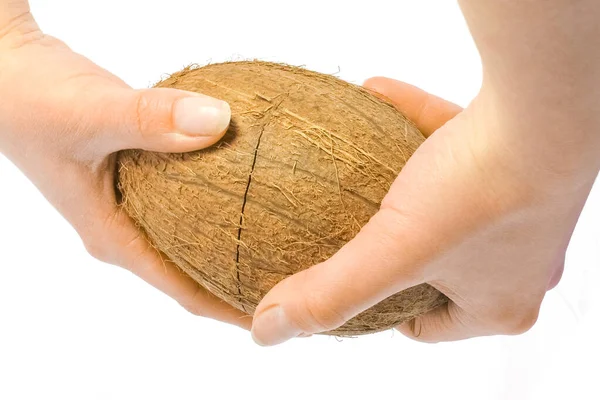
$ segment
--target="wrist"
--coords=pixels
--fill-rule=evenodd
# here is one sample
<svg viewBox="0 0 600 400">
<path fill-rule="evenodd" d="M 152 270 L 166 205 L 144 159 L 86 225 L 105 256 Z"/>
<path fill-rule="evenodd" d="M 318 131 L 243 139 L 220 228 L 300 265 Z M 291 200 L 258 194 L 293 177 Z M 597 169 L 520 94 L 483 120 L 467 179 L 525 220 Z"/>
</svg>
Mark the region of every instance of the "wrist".
<svg viewBox="0 0 600 400">
<path fill-rule="evenodd" d="M 588 106 L 554 105 L 547 99 L 541 99 L 535 104 L 528 104 L 505 95 L 487 82 L 485 82 L 480 93 L 467 110 L 471 123 L 471 144 L 477 153 L 489 155 L 494 159 L 493 165 L 506 172 L 507 178 L 517 178 L 530 187 L 551 195 L 571 193 L 589 189 L 596 178 L 600 169 L 600 116 Z"/>
<path fill-rule="evenodd" d="M 600 3 L 595 0 L 568 1 L 564 0 L 532 1 L 507 0 L 503 1 L 483 0 L 460 0 L 461 6 L 480 53 L 483 65 L 484 79 L 481 96 L 488 104 L 486 112 L 514 152 L 522 150 L 533 160 L 551 165 L 551 169 L 564 176 L 595 176 L 600 166 L 600 113 L 598 106 L 600 98 L 600 53 L 599 49 L 600 27 L 597 23 L 600 13 Z"/>
</svg>

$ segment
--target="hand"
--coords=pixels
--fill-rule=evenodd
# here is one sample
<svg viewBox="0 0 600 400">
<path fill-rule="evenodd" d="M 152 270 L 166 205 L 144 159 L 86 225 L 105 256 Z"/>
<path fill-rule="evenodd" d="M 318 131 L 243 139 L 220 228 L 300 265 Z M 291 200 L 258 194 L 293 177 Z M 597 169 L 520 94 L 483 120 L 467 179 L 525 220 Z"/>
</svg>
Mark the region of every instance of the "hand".
<svg viewBox="0 0 600 400">
<path fill-rule="evenodd" d="M 523 333 L 535 324 L 545 292 L 557 284 L 562 274 L 565 252 L 576 222 L 595 178 L 595 173 L 577 175 L 563 166 L 560 154 L 547 154 L 518 141 L 528 132 L 513 132 L 509 135 L 503 119 L 499 117 L 492 89 L 484 87 L 472 104 L 464 110 L 407 84 L 384 78 L 372 78 L 364 84 L 388 98 L 429 137 L 407 163 L 383 201 L 380 210 L 355 238 L 330 259 L 283 281 L 264 297 L 255 314 L 252 333 L 259 345 L 274 345 L 295 337 L 327 331 L 338 327 L 357 314 L 395 293 L 421 283 L 428 283 L 449 297 L 450 302 L 397 328 L 408 337 L 425 342 L 449 341 L 484 335 Z"/>
<path fill-rule="evenodd" d="M 91 255 L 105 262 L 123 266 L 175 299 L 192 313 L 222 320 L 246 328 L 250 327 L 250 318 L 209 294 L 150 246 L 146 239 L 117 205 L 114 181 L 115 171 L 115 153 L 122 149 L 137 148 L 154 151 L 185 152 L 204 148 L 218 141 L 229 125 L 230 111 L 228 104 L 202 95 L 169 89 L 134 90 L 122 81 L 71 50 L 63 42 L 42 33 L 29 13 L 25 12 L 14 18 L 4 27 L 0 25 L 0 92 L 3 100 L 0 105 L 0 148 L 37 186 L 46 197 L 78 231 Z"/>
</svg>

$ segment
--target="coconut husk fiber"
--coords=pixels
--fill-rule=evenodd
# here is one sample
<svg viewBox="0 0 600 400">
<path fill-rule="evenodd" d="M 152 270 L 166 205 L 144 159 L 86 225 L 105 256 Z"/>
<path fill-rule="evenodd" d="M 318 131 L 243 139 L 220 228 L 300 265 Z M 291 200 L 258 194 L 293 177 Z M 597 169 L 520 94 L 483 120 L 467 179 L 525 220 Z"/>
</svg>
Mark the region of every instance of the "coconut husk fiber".
<svg viewBox="0 0 600 400">
<path fill-rule="evenodd" d="M 123 207 L 145 232 L 153 245 L 169 257 L 183 271 L 219 298 L 248 314 L 253 314 L 260 300 L 279 281 L 327 259 L 356 235 L 378 210 L 381 201 L 407 160 L 425 139 L 418 129 L 391 105 L 360 87 L 330 76 L 291 66 L 255 61 L 244 61 L 185 68 L 160 82 L 155 86 L 198 92 L 227 101 L 232 108 L 232 124 L 222 140 L 209 149 L 183 154 L 173 154 L 128 150 L 120 153 L 118 178 Z M 430 285 L 423 284 L 394 295 L 327 334 L 351 336 L 389 329 L 433 309 L 448 300 Z"/>
</svg>

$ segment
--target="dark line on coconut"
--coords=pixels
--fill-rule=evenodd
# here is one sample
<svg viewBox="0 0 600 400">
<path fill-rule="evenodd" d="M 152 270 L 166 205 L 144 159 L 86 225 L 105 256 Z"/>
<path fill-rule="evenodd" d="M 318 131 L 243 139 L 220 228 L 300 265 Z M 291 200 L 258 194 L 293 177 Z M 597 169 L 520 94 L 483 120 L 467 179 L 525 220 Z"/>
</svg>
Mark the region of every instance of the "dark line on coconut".
<svg viewBox="0 0 600 400">
<path fill-rule="evenodd" d="M 236 248 L 236 276 L 238 293 L 241 297 L 241 286 L 239 264 L 240 249 L 241 237 L 244 215 L 246 205 L 247 201 L 247 197 L 252 180 L 252 176 L 254 172 L 257 159 L 258 151 L 260 144 L 262 136 L 266 127 L 266 120 L 259 134 L 256 146 L 255 145 L 253 161 L 247 184 L 243 198 L 243 202 L 240 216 L 238 232 L 237 240 L 238 242 Z M 245 312 L 247 312 L 244 305 L 241 304 Z"/>
<path fill-rule="evenodd" d="M 263 123 L 261 127 L 261 130 L 258 136 L 257 143 L 255 147 L 253 160 L 247 184 L 243 198 L 243 202 L 240 216 L 237 240 L 238 242 L 236 248 L 236 274 L 238 294 L 241 297 L 241 287 L 239 263 L 241 236 L 243 228 L 244 213 L 247 201 L 247 198 L 252 180 L 252 176 L 254 172 L 258 155 L 258 151 L 261 141 L 263 135 L 270 118 L 275 110 L 280 106 L 284 99 L 281 99 L 277 105 L 269 107 L 266 111 L 263 117 Z M 248 313 L 245 306 L 241 304 L 244 312 Z"/>
</svg>

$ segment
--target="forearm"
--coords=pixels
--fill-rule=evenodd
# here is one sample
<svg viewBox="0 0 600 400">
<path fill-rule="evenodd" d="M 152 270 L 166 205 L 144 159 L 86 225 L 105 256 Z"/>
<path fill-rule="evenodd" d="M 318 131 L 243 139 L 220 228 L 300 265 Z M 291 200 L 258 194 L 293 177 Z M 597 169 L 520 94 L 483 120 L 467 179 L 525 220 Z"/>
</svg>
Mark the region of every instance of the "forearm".
<svg viewBox="0 0 600 400">
<path fill-rule="evenodd" d="M 582 168 L 594 164 L 594 159 L 600 159 L 600 18 L 600 1 L 591 0 L 459 0 L 474 39 L 481 55 L 484 72 L 483 92 L 489 87 L 494 97 L 493 106 L 497 111 L 499 119 L 518 135 L 526 135 L 532 146 L 539 146 L 539 150 L 548 152 L 553 157 L 553 150 L 560 151 L 572 168 Z M 561 159 L 555 159 L 555 163 L 561 163 Z"/>
</svg>

